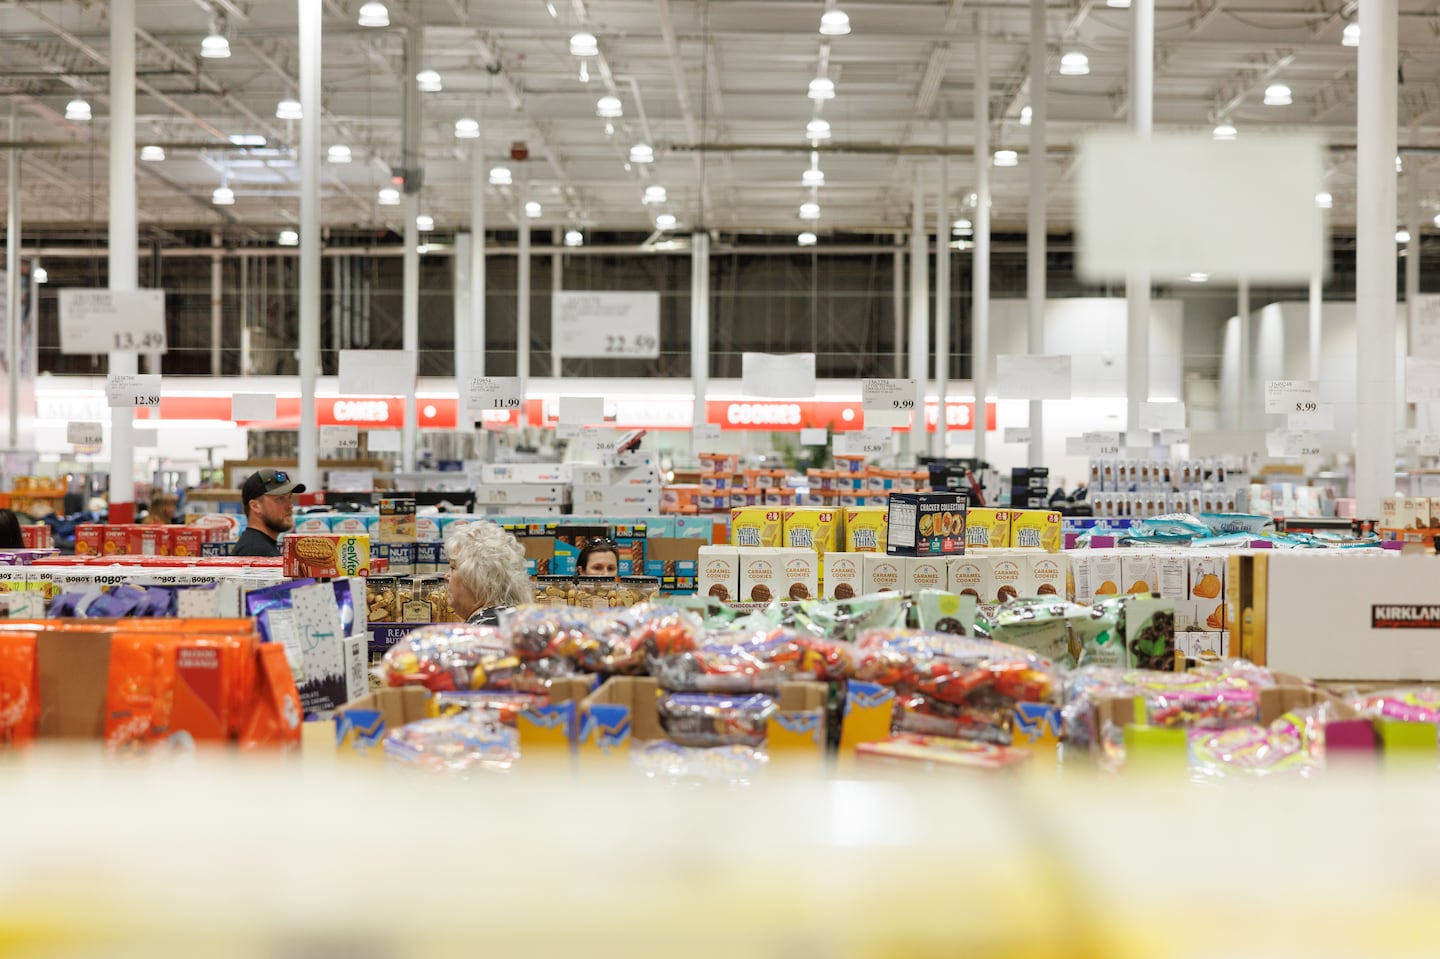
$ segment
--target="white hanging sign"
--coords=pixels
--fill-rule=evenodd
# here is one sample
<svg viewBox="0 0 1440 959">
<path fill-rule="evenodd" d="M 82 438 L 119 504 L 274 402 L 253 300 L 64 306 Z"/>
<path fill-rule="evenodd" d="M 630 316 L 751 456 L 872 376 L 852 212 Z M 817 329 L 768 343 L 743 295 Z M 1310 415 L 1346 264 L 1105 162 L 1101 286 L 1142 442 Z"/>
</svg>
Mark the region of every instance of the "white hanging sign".
<svg viewBox="0 0 1440 959">
<path fill-rule="evenodd" d="M 73 445 L 91 447 L 103 445 L 103 425 L 99 422 L 88 422 L 76 421 L 67 424 L 67 442 Z"/>
<path fill-rule="evenodd" d="M 399 350 L 341 350 L 339 356 L 339 392 L 345 395 L 375 395 L 413 397 L 417 376 L 417 355 L 415 351 Z"/>
<path fill-rule="evenodd" d="M 1153 430 L 1181 429 L 1185 428 L 1185 405 L 1179 402 L 1145 402 L 1140 405 L 1139 414 L 1139 428 Z"/>
<path fill-rule="evenodd" d="M 1320 399 L 1318 382 L 1303 380 L 1267 380 L 1265 399 L 1265 413 L 1272 414 L 1313 413 L 1319 408 Z"/>
<path fill-rule="evenodd" d="M 525 392 L 523 380 L 519 377 L 484 377 L 470 377 L 468 388 L 468 408 L 475 411 L 496 410 L 518 410 L 523 405 Z"/>
<path fill-rule="evenodd" d="M 1072 395 L 1072 364 L 1070 355 L 1001 354 L 996 357 L 997 395 L 998 399 L 1057 400 L 1069 400 Z"/>
<path fill-rule="evenodd" d="M 319 437 L 318 444 L 322 449 L 345 450 L 358 449 L 358 428 L 354 426 L 322 425 L 319 430 Z"/>
<path fill-rule="evenodd" d="M 63 289 L 59 291 L 61 353 L 69 355 L 127 351 L 162 353 L 167 351 L 164 292 L 160 290 L 115 291 L 102 289 Z"/>
<path fill-rule="evenodd" d="M 1003 435 L 1003 442 L 1010 444 L 1028 444 L 1032 442 L 1033 434 L 1032 429 L 1028 427 L 1021 428 L 1005 428 Z"/>
<path fill-rule="evenodd" d="M 1118 431 L 1093 431 L 1082 434 L 1082 443 L 1086 454 L 1092 456 L 1120 456 L 1123 450 L 1121 435 Z"/>
<path fill-rule="evenodd" d="M 918 398 L 917 379 L 894 379 L 878 378 L 862 380 L 862 410 L 866 412 L 910 411 L 916 409 Z"/>
<path fill-rule="evenodd" d="M 698 444 L 711 443 L 719 441 L 722 431 L 719 425 L 706 423 L 698 425 L 693 428 L 693 443 Z"/>
<path fill-rule="evenodd" d="M 109 374 L 106 382 L 107 402 L 110 407 L 156 407 L 160 404 L 161 374 Z"/>
<path fill-rule="evenodd" d="M 660 334 L 660 299 L 658 293 L 580 292 L 570 291 L 553 294 L 553 342 L 556 355 L 562 358 L 658 358 Z"/>
</svg>

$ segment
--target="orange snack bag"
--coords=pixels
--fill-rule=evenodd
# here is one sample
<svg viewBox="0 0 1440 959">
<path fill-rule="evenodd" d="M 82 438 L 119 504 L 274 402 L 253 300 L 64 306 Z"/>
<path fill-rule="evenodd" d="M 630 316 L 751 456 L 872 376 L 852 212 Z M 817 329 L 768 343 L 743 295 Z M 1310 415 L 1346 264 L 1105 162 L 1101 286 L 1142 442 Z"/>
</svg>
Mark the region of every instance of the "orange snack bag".
<svg viewBox="0 0 1440 959">
<path fill-rule="evenodd" d="M 294 748 L 300 743 L 302 714 L 299 695 L 282 644 L 258 644 L 252 657 L 255 667 L 247 711 L 239 735 L 239 747 L 243 750 L 277 746 Z"/>
<path fill-rule="evenodd" d="M 131 633 L 111 636 L 104 733 L 106 749 L 115 750 L 146 744 L 152 739 L 157 695 L 155 653 L 157 636 Z"/>
<path fill-rule="evenodd" d="M 38 666 L 36 654 L 36 639 L 33 633 L 8 632 L 0 635 L 0 745 L 21 746 L 34 739 L 38 728 L 39 705 Z"/>
</svg>

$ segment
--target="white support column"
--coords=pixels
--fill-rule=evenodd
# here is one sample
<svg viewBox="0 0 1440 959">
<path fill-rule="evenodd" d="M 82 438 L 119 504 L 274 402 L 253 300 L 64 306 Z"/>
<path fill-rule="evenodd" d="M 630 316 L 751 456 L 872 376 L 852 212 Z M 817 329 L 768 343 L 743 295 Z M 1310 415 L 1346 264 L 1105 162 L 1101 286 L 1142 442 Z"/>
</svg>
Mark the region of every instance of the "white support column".
<svg viewBox="0 0 1440 959">
<path fill-rule="evenodd" d="M 925 229 L 925 210 L 923 181 L 917 170 L 913 186 L 910 261 L 910 292 L 909 377 L 917 381 L 916 406 L 922 408 L 928 385 L 929 347 L 929 294 L 928 239 Z M 918 456 L 924 454 L 926 447 L 924 439 L 924 418 L 920 416 L 907 436 L 908 451 Z"/>
<path fill-rule="evenodd" d="M 1127 430 L 1140 430 L 1140 408 L 1149 398 L 1151 299 L 1150 277 L 1148 271 L 1140 269 L 1127 272 L 1126 285 L 1127 321 L 1126 381 L 1127 385 Z M 1154 27 L 1154 0 L 1131 0 L 1131 17 L 1129 111 L 1131 131 L 1139 138 L 1147 140 L 1151 137 L 1153 119 Z"/>
<path fill-rule="evenodd" d="M 554 339 L 554 324 L 556 295 L 564 290 L 563 279 L 563 244 L 564 228 L 557 227 L 552 229 L 552 245 L 555 251 L 552 255 L 551 310 L 552 321 L 551 344 L 551 376 L 558 380 L 562 377 L 563 363 L 558 355 Z"/>
<path fill-rule="evenodd" d="M 110 26 L 110 61 L 109 244 L 109 290 L 126 292 L 138 289 L 138 222 L 136 196 L 135 143 L 135 0 L 114 0 L 109 6 Z M 134 518 L 134 488 L 133 407 L 117 407 L 111 410 L 110 521 L 128 523 Z M 111 374 L 135 374 L 138 370 L 138 355 L 132 351 L 109 353 L 108 368 Z"/>
<path fill-rule="evenodd" d="M 1410 336 L 1416 325 L 1420 290 L 1421 250 L 1421 226 L 1422 222 L 1420 169 L 1419 158 L 1413 158 L 1406 172 L 1407 188 L 1406 205 L 1408 213 L 1406 227 L 1409 234 L 1409 241 L 1406 249 L 1405 286 L 1406 322 L 1399 334 L 1406 346 L 1403 355 L 1410 355 Z M 1397 428 L 1412 428 L 1415 424 L 1416 410 L 1414 404 L 1404 403 L 1403 370 L 1397 370 L 1396 391 L 1397 403 L 1404 412 L 1402 422 L 1397 423 Z"/>
<path fill-rule="evenodd" d="M 250 319 L 250 304 L 251 294 L 249 286 L 249 266 L 251 258 L 242 255 L 239 259 L 241 292 L 240 299 L 240 377 L 247 377 L 250 373 L 251 360 L 249 323 Z"/>
<path fill-rule="evenodd" d="M 976 205 L 973 218 L 974 242 L 972 257 L 971 368 L 975 400 L 974 437 L 974 457 L 983 462 L 986 457 L 988 417 L 986 404 L 990 355 L 989 329 L 991 212 L 990 208 L 989 55 L 985 15 L 978 11 L 975 16 L 976 66 L 974 85 L 974 140 Z"/>
<path fill-rule="evenodd" d="M 210 343 L 211 354 L 210 361 L 212 377 L 222 375 L 223 299 L 223 256 L 218 252 L 212 256 L 211 267 L 211 320 Z M 219 231 L 213 231 L 211 239 L 213 248 L 219 251 L 224 245 Z"/>
<path fill-rule="evenodd" d="M 6 260 L 6 357 L 8 369 L 8 434 L 9 448 L 18 450 L 20 446 L 19 415 L 22 340 L 20 334 L 22 315 L 20 269 L 21 217 L 19 178 L 20 151 L 12 148 L 8 153 Z M 12 101 L 9 125 L 9 137 L 12 143 L 19 141 L 19 101 Z"/>
<path fill-rule="evenodd" d="M 420 275 L 419 234 L 417 220 L 419 213 L 419 191 L 408 191 L 404 194 L 402 207 L 405 220 L 403 232 L 404 240 L 402 287 L 402 349 L 415 355 L 418 368 L 419 287 Z M 415 470 L 418 441 L 418 403 L 413 387 L 405 402 L 405 415 L 402 426 L 402 444 L 401 455 L 402 469 L 407 472 Z"/>
<path fill-rule="evenodd" d="M 1308 378 L 1313 381 L 1318 381 L 1321 377 L 1323 337 L 1323 280 L 1318 272 L 1310 278 L 1308 301 L 1308 325 L 1309 331 L 1308 354 Z"/>
<path fill-rule="evenodd" d="M 470 331 L 468 339 L 472 351 L 468 361 L 470 376 L 483 376 L 486 372 L 486 233 L 485 202 L 488 177 L 483 148 L 478 141 L 472 152 L 471 205 L 472 242 L 470 252 Z M 482 115 L 482 136 L 484 119 Z"/>
<path fill-rule="evenodd" d="M 466 431 L 474 425 L 468 414 L 468 396 L 469 364 L 473 347 L 470 341 L 471 251 L 471 234 L 461 231 L 456 233 L 452 260 L 453 314 L 452 318 L 455 383 L 457 394 L 457 430 Z"/>
<path fill-rule="evenodd" d="M 1367 0 L 1358 7 L 1362 41 L 1358 50 L 1357 103 L 1358 116 L 1356 301 L 1357 345 L 1357 424 L 1356 473 L 1357 516 L 1368 518 L 1378 517 L 1381 497 L 1395 493 L 1394 465 L 1396 448 L 1394 386 L 1397 375 L 1395 360 L 1396 287 L 1394 233 L 1397 188 L 1394 168 L 1397 140 L 1398 0 Z"/>
<path fill-rule="evenodd" d="M 692 234 L 691 321 L 691 372 L 693 399 L 693 425 L 700 426 L 707 422 L 706 402 L 708 393 L 710 346 L 710 240 L 708 231 L 701 229 Z"/>
<path fill-rule="evenodd" d="M 300 220 L 299 335 L 299 372 L 301 399 L 297 472 L 300 480 L 311 490 L 322 489 L 319 467 L 318 428 L 315 394 L 320 361 L 321 293 L 321 224 L 320 197 L 322 21 L 322 0 L 299 0 L 299 26 L 300 96 L 302 108 L 299 155 L 301 178 Z"/>
<path fill-rule="evenodd" d="M 1250 378 L 1252 374 L 1251 347 L 1250 295 L 1248 280 L 1242 278 L 1237 284 L 1237 312 L 1239 332 L 1239 340 L 1235 430 L 1244 431 L 1251 429 L 1255 419 L 1250 410 Z"/>
<path fill-rule="evenodd" d="M 1046 290 L 1046 256 L 1047 234 L 1046 203 L 1046 142 L 1048 46 L 1046 40 L 1046 18 L 1047 0 L 1031 0 L 1030 75 L 1031 119 L 1029 143 L 1029 187 L 1027 229 L 1027 313 L 1028 353 L 1045 354 L 1044 325 Z M 1030 405 L 1030 426 L 1032 433 L 1028 462 L 1032 466 L 1043 465 L 1044 456 L 1043 401 L 1031 400 Z"/>
<path fill-rule="evenodd" d="M 895 248 L 893 256 L 893 376 L 902 379 L 905 375 L 905 336 L 907 311 L 905 296 L 905 254 L 903 237 L 898 234 L 895 238 Z"/>
<path fill-rule="evenodd" d="M 516 212 L 518 224 L 518 238 L 516 364 L 517 375 L 527 382 L 530 372 L 531 300 L 531 229 L 525 207 L 528 200 L 528 162 L 522 161 L 517 164 L 516 195 Z M 528 425 L 527 410 L 522 406 L 518 423 L 522 428 Z"/>
<path fill-rule="evenodd" d="M 938 186 L 936 243 L 935 370 L 937 401 L 937 424 L 932 443 L 932 456 L 945 457 L 947 450 L 948 429 L 946 416 L 949 381 L 950 345 L 951 255 L 950 241 L 948 157 L 942 152 L 938 160 Z M 925 424 L 923 395 L 922 400 L 914 419 L 922 430 Z M 943 146 L 948 146 L 948 119 L 943 119 L 941 141 Z"/>
</svg>

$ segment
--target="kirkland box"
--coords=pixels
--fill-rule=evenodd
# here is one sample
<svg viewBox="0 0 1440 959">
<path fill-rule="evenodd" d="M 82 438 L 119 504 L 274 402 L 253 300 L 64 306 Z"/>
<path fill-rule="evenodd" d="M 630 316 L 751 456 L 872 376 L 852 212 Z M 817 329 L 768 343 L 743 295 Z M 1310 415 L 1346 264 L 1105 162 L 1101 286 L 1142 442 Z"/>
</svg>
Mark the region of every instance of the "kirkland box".
<svg viewBox="0 0 1440 959">
<path fill-rule="evenodd" d="M 887 552 L 891 555 L 920 556 L 959 555 L 965 552 L 967 495 L 962 492 L 892 493 L 889 498 L 887 538 Z"/>
</svg>

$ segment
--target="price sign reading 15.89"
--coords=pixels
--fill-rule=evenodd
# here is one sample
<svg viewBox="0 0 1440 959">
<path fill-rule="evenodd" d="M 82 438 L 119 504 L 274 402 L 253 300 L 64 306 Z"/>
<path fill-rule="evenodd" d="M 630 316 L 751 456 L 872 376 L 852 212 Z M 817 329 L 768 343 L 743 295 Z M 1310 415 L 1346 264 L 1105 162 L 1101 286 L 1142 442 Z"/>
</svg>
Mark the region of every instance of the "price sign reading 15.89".
<svg viewBox="0 0 1440 959">
<path fill-rule="evenodd" d="M 917 379 L 890 379 L 862 379 L 862 410 L 867 412 L 886 411 L 912 411 L 916 408 L 918 396 Z"/>
</svg>

